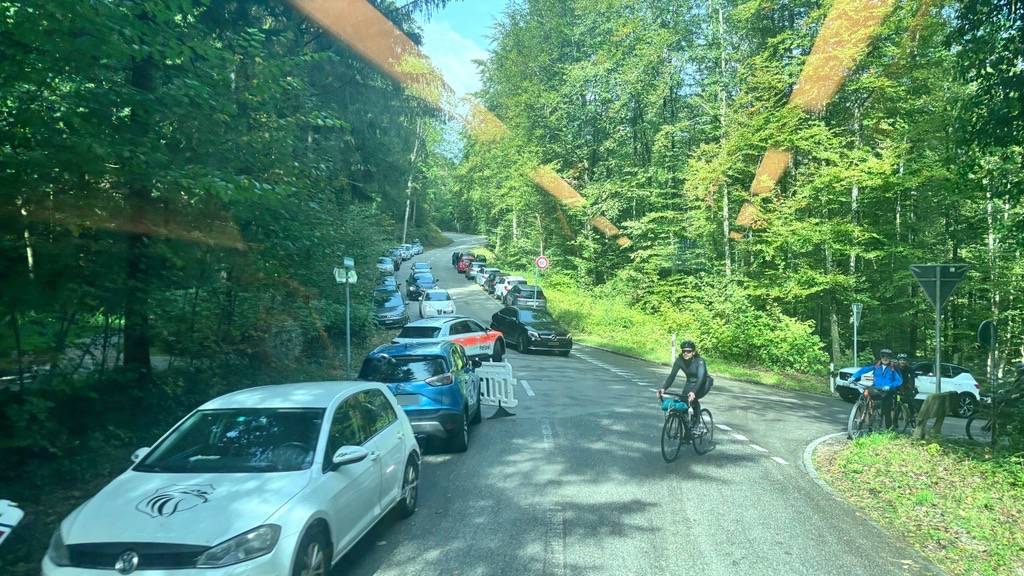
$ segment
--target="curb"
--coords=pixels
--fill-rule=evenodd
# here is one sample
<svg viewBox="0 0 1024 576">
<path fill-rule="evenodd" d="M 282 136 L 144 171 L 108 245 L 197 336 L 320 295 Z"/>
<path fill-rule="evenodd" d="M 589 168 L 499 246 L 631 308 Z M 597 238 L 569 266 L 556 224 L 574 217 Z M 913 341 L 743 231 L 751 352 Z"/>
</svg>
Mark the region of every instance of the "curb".
<svg viewBox="0 0 1024 576">
<path fill-rule="evenodd" d="M 838 496 L 832 489 L 820 476 L 814 464 L 813 458 L 815 450 L 823 443 L 835 438 L 847 436 L 845 432 L 837 432 L 817 438 L 805 447 L 802 458 L 801 466 L 811 479 L 831 495 L 838 498 Z"/>
</svg>

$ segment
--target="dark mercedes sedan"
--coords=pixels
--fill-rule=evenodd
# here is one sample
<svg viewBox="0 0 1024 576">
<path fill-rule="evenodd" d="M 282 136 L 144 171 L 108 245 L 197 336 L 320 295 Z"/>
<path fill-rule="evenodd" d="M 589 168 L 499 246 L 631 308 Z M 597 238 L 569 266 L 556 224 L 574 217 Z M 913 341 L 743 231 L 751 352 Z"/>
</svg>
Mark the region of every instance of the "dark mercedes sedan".
<svg viewBox="0 0 1024 576">
<path fill-rule="evenodd" d="M 509 346 L 514 347 L 521 353 L 527 353 L 531 350 L 548 350 L 555 351 L 562 355 L 568 355 L 572 348 L 572 341 L 571 334 L 564 328 L 545 310 L 528 309 L 509 306 L 504 308 L 492 316 L 490 327 L 503 333 Z"/>
</svg>

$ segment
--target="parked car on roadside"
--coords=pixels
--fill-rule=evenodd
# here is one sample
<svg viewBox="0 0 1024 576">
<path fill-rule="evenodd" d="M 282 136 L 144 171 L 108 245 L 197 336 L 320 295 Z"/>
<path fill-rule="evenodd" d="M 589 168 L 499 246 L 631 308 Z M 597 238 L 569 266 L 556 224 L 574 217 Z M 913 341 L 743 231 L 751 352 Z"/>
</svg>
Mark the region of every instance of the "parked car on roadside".
<svg viewBox="0 0 1024 576">
<path fill-rule="evenodd" d="M 411 265 L 411 273 L 422 272 L 432 272 L 432 265 L 428 262 L 419 261 L 421 262 L 416 262 Z"/>
<path fill-rule="evenodd" d="M 406 282 L 406 294 L 409 299 L 414 300 L 419 300 L 423 292 L 429 289 L 436 288 L 438 284 L 437 279 L 431 272 L 412 272 Z"/>
<path fill-rule="evenodd" d="M 492 272 L 485 280 L 483 284 L 483 289 L 489 294 L 493 294 L 495 290 L 496 285 L 502 281 L 506 274 L 500 271 L 496 272 Z"/>
<path fill-rule="evenodd" d="M 402 343 L 438 339 L 448 340 L 461 344 L 471 358 L 501 362 L 507 349 L 504 336 L 500 331 L 485 327 L 475 320 L 464 316 L 442 317 L 422 319 L 411 322 L 404 327 L 391 342 Z"/>
<path fill-rule="evenodd" d="M 425 318 L 440 316 L 450 316 L 455 315 L 456 311 L 455 303 L 453 299 L 447 291 L 438 289 L 424 291 L 420 303 L 420 317 Z"/>
<path fill-rule="evenodd" d="M 483 286 L 489 275 L 496 272 L 501 273 L 500 269 L 495 267 L 485 267 L 476 274 L 475 280 L 478 285 Z"/>
<path fill-rule="evenodd" d="M 408 517 L 417 509 L 420 453 L 409 418 L 386 385 L 375 382 L 318 382 L 264 386 L 234 392 L 205 403 L 178 423 L 150 448 L 141 448 L 132 455 L 133 465 L 65 517 L 54 533 L 40 569 L 45 576 L 129 573 L 240 575 L 323 574 L 393 508 Z"/>
<path fill-rule="evenodd" d="M 513 307 L 506 307 L 492 316 L 491 327 L 503 333 L 508 340 L 518 351 L 525 354 L 532 350 L 550 350 L 555 351 L 562 355 L 569 355 L 573 345 L 571 334 L 564 328 L 545 310 L 524 309 Z"/>
<path fill-rule="evenodd" d="M 468 279 L 475 279 L 478 272 L 479 272 L 485 268 L 485 264 L 481 262 L 475 261 L 470 264 L 465 273 L 465 277 Z"/>
<path fill-rule="evenodd" d="M 958 400 L 952 412 L 954 416 L 967 417 L 973 413 L 981 397 L 979 384 L 968 370 L 957 365 L 945 363 L 941 364 L 943 392 L 957 392 Z M 934 375 L 934 362 L 922 361 L 911 364 L 916 375 L 915 382 L 919 393 L 914 400 L 921 402 L 936 391 L 936 379 Z M 834 389 L 842 399 L 851 402 L 857 399 L 860 391 L 850 380 L 860 367 L 848 367 L 839 370 L 834 377 Z M 871 383 L 873 378 L 870 372 L 861 377 L 861 383 L 866 385 Z"/>
<path fill-rule="evenodd" d="M 485 254 L 473 254 L 475 261 L 477 261 L 483 263 L 487 263 L 488 260 Z"/>
<path fill-rule="evenodd" d="M 376 266 L 379 272 L 383 274 L 391 274 L 395 271 L 395 267 L 394 262 L 391 258 L 386 256 L 378 257 L 377 265 Z"/>
<path fill-rule="evenodd" d="M 501 281 L 495 284 L 494 293 L 495 298 L 501 300 L 511 287 L 517 285 L 523 285 L 527 284 L 527 280 L 523 277 L 519 276 L 504 276 Z"/>
<path fill-rule="evenodd" d="M 534 308 L 545 308 L 547 302 L 544 293 L 540 287 L 527 284 L 518 284 L 511 287 L 503 298 L 503 304 L 510 306 Z"/>
<path fill-rule="evenodd" d="M 406 302 L 401 293 L 397 289 L 393 290 L 385 289 L 375 289 L 373 296 L 373 303 L 374 307 L 373 318 L 378 325 L 385 328 L 393 328 L 403 326 L 411 320 L 407 309 Z"/>
<path fill-rule="evenodd" d="M 475 259 L 470 255 L 462 255 L 456 267 L 457 273 L 465 273 L 469 266 Z"/>
<path fill-rule="evenodd" d="M 415 239 L 412 243 L 412 249 L 414 255 L 419 255 L 423 253 L 424 249 L 423 245 L 419 239 Z"/>
<path fill-rule="evenodd" d="M 398 283 L 396 278 L 392 275 L 383 275 L 380 279 L 375 289 L 384 289 L 390 291 L 398 291 Z"/>
<path fill-rule="evenodd" d="M 411 422 L 412 430 L 418 440 L 433 438 L 444 441 L 450 451 L 461 452 L 467 450 L 469 442 L 469 425 L 481 422 L 480 383 L 474 372 L 480 362 L 470 360 L 461 345 L 446 340 L 383 345 L 371 352 L 363 362 L 359 378 L 387 384 Z"/>
<path fill-rule="evenodd" d="M 404 260 L 409 260 L 414 256 L 412 244 L 407 244 L 402 244 L 398 247 L 402 250 Z"/>
</svg>

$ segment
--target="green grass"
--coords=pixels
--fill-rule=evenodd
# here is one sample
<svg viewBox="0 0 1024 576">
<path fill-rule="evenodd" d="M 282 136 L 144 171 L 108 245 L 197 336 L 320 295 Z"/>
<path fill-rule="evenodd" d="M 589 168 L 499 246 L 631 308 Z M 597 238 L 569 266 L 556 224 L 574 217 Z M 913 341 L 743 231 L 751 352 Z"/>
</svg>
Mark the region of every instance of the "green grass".
<svg viewBox="0 0 1024 576">
<path fill-rule="evenodd" d="M 837 492 L 865 511 L 872 519 L 909 542 L 952 574 L 1021 576 L 1024 572 L 1024 460 L 993 459 L 987 451 L 968 445 L 925 443 L 894 435 L 869 435 L 835 451 L 823 450 L 817 456 L 817 464 L 823 476 Z"/>
</svg>

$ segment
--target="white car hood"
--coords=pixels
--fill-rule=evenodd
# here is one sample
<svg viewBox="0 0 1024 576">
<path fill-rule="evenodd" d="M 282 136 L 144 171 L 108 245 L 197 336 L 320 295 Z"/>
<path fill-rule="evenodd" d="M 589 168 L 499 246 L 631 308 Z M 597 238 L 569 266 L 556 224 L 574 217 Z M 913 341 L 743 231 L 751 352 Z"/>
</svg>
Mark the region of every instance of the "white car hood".
<svg viewBox="0 0 1024 576">
<path fill-rule="evenodd" d="M 296 472 L 245 474 L 165 474 L 128 471 L 117 478 L 86 503 L 67 523 L 63 536 L 65 543 L 131 542 L 175 543 L 211 546 L 262 524 L 277 510 L 302 490 L 310 480 L 310 469 Z"/>
</svg>

